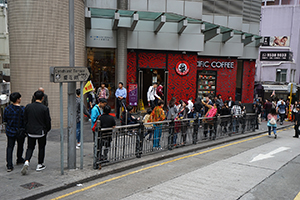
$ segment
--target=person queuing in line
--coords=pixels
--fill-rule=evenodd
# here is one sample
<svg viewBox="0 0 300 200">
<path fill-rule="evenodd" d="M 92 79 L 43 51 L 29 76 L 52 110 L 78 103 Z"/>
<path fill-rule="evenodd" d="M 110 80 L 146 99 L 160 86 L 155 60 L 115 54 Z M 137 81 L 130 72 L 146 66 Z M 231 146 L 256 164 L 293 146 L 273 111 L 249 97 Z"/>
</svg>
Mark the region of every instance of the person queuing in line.
<svg viewBox="0 0 300 200">
<path fill-rule="evenodd" d="M 115 93 L 116 99 L 117 97 L 116 102 L 116 118 L 119 119 L 120 117 L 120 108 L 121 110 L 122 106 L 126 106 L 126 103 L 127 91 L 123 86 L 123 82 L 119 82 L 118 88 Z"/>
<path fill-rule="evenodd" d="M 153 110 L 156 105 L 155 104 L 155 98 L 159 99 L 160 101 L 161 99 L 157 94 L 157 88 L 158 84 L 155 82 L 154 81 L 153 85 L 148 88 L 147 96 L 148 106 L 150 106 L 152 110 Z"/>
<path fill-rule="evenodd" d="M 296 108 L 297 112 L 295 114 L 295 125 L 294 127 L 295 131 L 295 135 L 292 137 L 296 138 L 299 138 L 299 133 L 300 119 L 300 105 L 297 105 Z"/>
<path fill-rule="evenodd" d="M 194 110 L 193 111 L 194 105 L 192 101 L 193 99 L 191 96 L 188 101 L 186 102 L 188 102 L 187 106 L 188 110 L 188 118 L 193 118 L 193 114 Z"/>
<path fill-rule="evenodd" d="M 206 98 L 206 101 L 202 101 L 202 103 L 207 109 L 207 113 L 206 111 L 204 118 L 205 116 L 204 123 L 204 136 L 206 140 L 207 138 L 208 129 L 209 127 L 209 132 L 210 136 L 209 139 L 211 139 L 215 140 L 216 136 L 216 126 L 214 117 L 216 116 L 217 112 L 217 107 L 216 103 L 210 103 L 212 104 L 206 103 L 206 102 L 209 102 Z M 207 98 L 209 97 L 205 97 Z"/>
<path fill-rule="evenodd" d="M 147 141 L 150 141 L 152 137 L 153 131 L 153 125 L 151 124 L 147 125 L 143 125 L 145 126 L 146 132 L 144 136 L 145 138 L 148 134 L 149 136 L 149 138 L 148 136 Z M 142 121 L 144 123 L 148 123 L 150 116 L 150 115 L 152 112 L 153 111 L 149 108 L 148 110 L 147 108 L 147 113 L 144 117 Z"/>
<path fill-rule="evenodd" d="M 217 97 L 216 102 L 218 106 L 218 110 L 222 110 L 220 109 L 222 108 L 224 104 L 222 99 L 222 95 L 220 94 L 218 94 Z"/>
<path fill-rule="evenodd" d="M 202 102 L 202 103 L 205 107 L 204 108 L 204 114 L 205 112 L 204 117 L 206 117 L 207 116 L 209 112 L 208 111 L 212 108 L 213 104 L 211 100 L 210 101 L 210 96 L 205 96 Z M 208 130 L 209 131 L 211 132 L 212 130 L 212 124 L 210 123 L 204 123 L 204 139 L 207 139 Z M 208 120 L 204 120 L 205 122 Z"/>
<path fill-rule="evenodd" d="M 23 167 L 21 171 L 22 175 L 24 175 L 27 173 L 29 165 L 34 149 L 35 149 L 36 141 L 38 141 L 38 164 L 36 168 L 37 172 L 43 170 L 47 167 L 44 164 L 45 150 L 47 133 L 51 130 L 51 120 L 50 115 L 49 108 L 42 104 L 43 99 L 45 94 L 41 91 L 36 91 L 34 94 L 36 102 L 27 105 L 25 109 L 24 116 L 25 129 L 28 136 L 27 145 L 26 155 L 25 160 L 26 160 Z"/>
<path fill-rule="evenodd" d="M 13 92 L 15 93 L 10 94 L 10 101 L 13 103 L 4 109 L 3 120 L 6 124 L 7 147 L 6 150 L 7 172 L 11 172 L 14 168 L 12 160 L 13 156 L 13 151 L 15 144 L 16 140 L 17 142 L 17 158 L 16 163 L 17 165 L 22 164 L 24 164 L 25 161 L 23 157 L 23 149 L 25 137 L 25 133 L 23 131 L 25 127 L 24 126 L 24 110 L 25 110 L 23 106 L 20 106 L 21 100 L 21 94 L 17 92 Z"/>
<path fill-rule="evenodd" d="M 231 96 L 230 96 L 228 101 L 228 105 L 230 109 L 234 106 L 233 105 L 234 101 L 233 101 Z"/>
<path fill-rule="evenodd" d="M 231 111 L 228 105 L 227 106 L 227 101 L 225 101 L 225 102 L 221 109 L 219 114 L 221 115 L 219 116 L 226 116 L 230 115 L 231 113 Z M 227 130 L 228 122 L 230 122 L 230 119 L 227 117 L 226 118 L 222 118 L 221 124 L 220 124 L 222 132 L 227 133 Z"/>
<path fill-rule="evenodd" d="M 238 129 L 239 125 L 239 118 L 241 117 L 242 113 L 242 109 L 240 105 L 235 103 L 234 101 L 233 104 L 233 105 L 231 109 L 232 119 L 233 117 L 232 123 L 233 133 L 235 133 L 239 131 Z"/>
<path fill-rule="evenodd" d="M 177 117 L 178 111 L 178 110 L 175 103 L 176 103 L 176 98 L 174 97 L 172 97 L 169 103 L 168 110 L 169 110 L 167 114 L 167 120 L 175 119 Z"/>
<path fill-rule="evenodd" d="M 81 126 L 80 123 L 81 125 L 80 121 L 81 123 L 80 110 L 81 110 L 80 107 L 81 102 L 80 95 L 81 92 L 80 89 L 77 89 L 76 92 L 76 135 L 77 143 L 76 148 L 79 149 L 80 149 L 80 144 L 81 146 L 80 139 L 80 128 Z M 83 112 L 89 119 L 90 117 L 90 115 L 85 106 L 83 106 Z"/>
<path fill-rule="evenodd" d="M 165 120 L 165 113 L 163 109 L 164 103 L 163 101 L 159 101 L 157 106 L 154 109 L 150 115 L 149 122 L 157 122 Z M 153 148 L 157 148 L 159 151 L 161 148 L 160 144 L 160 140 L 162 132 L 162 126 L 163 125 L 155 123 L 157 124 L 153 124 L 154 128 L 154 135 L 153 144 Z"/>
<path fill-rule="evenodd" d="M 107 87 L 106 89 L 106 84 L 103 82 L 102 82 L 100 87 L 98 88 L 97 93 L 98 94 L 96 94 L 99 99 L 104 98 L 104 99 L 108 99 L 109 97 L 109 91 Z"/>
<path fill-rule="evenodd" d="M 179 108 L 178 117 L 180 119 L 184 119 L 188 118 L 188 116 L 189 108 L 187 107 L 188 103 L 188 101 L 184 100 L 182 100 L 181 107 Z M 186 143 L 187 127 L 187 122 L 182 122 L 180 123 L 181 127 L 182 141 L 181 145 L 185 145 Z M 176 140 L 174 137 L 174 141 L 176 142 Z"/>
<path fill-rule="evenodd" d="M 95 89 L 93 89 L 93 90 L 89 92 L 87 102 L 89 106 L 88 106 L 90 114 L 91 114 L 91 112 L 93 108 L 97 103 L 98 102 L 97 99 L 95 92 Z"/>
<path fill-rule="evenodd" d="M 42 102 L 42 104 L 48 107 L 48 97 L 45 93 L 44 88 L 40 87 L 39 87 L 38 91 L 40 91 L 44 93 L 44 98 Z M 31 103 L 37 102 L 36 101 L 35 97 L 33 94 Z"/>
<path fill-rule="evenodd" d="M 280 125 L 282 125 L 286 115 L 287 109 L 286 105 L 283 99 L 281 98 L 279 102 L 278 100 L 277 107 L 277 112 L 279 113 L 280 119 Z"/>
<path fill-rule="evenodd" d="M 277 127 L 277 113 L 275 108 L 271 108 L 271 109 L 270 113 L 267 116 L 268 123 L 267 121 L 268 130 L 269 138 L 271 135 L 271 129 L 272 129 L 275 136 L 275 140 L 277 137 L 276 129 Z"/>
<path fill-rule="evenodd" d="M 163 82 L 159 84 L 157 88 L 157 91 L 158 97 L 159 95 L 162 100 L 164 98 L 163 87 L 164 83 Z M 156 97 L 157 101 L 158 101 L 158 100 Z"/>
<path fill-rule="evenodd" d="M 241 114 L 239 119 L 239 123 L 243 126 L 241 127 L 242 129 L 242 133 L 246 132 L 245 131 L 246 123 L 246 107 L 241 103 L 243 102 L 239 101 L 239 105 L 241 109 Z"/>
<path fill-rule="evenodd" d="M 134 117 L 132 113 L 133 113 L 133 106 L 129 105 L 127 107 L 127 112 L 125 111 L 122 112 L 121 119 L 121 124 L 124 125 L 137 124 L 140 118 L 138 118 Z M 126 112 L 127 114 L 127 119 L 126 117 Z M 127 123 L 126 121 L 127 120 Z"/>
<path fill-rule="evenodd" d="M 99 119 L 101 123 L 101 128 L 115 128 L 116 124 L 114 117 L 110 116 L 109 113 L 111 112 L 111 108 L 109 105 L 105 105 L 103 108 L 103 113 L 100 117 Z M 101 160 L 108 162 L 108 155 L 109 149 L 111 145 L 112 137 L 112 131 L 104 131 L 100 134 L 102 134 L 102 142 L 101 147 L 105 146 L 104 147 L 103 153 L 103 157 L 101 153 L 100 161 Z"/>
</svg>

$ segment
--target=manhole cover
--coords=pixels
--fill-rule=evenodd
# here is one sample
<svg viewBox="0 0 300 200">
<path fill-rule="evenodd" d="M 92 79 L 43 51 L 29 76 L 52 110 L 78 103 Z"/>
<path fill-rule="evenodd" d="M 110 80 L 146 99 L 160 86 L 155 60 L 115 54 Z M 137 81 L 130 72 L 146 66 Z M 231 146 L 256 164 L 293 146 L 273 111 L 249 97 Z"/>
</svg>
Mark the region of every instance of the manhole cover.
<svg viewBox="0 0 300 200">
<path fill-rule="evenodd" d="M 28 183 L 20 186 L 22 187 L 31 190 L 29 189 L 33 189 L 44 185 L 36 182 L 30 182 L 32 183 Z"/>
</svg>

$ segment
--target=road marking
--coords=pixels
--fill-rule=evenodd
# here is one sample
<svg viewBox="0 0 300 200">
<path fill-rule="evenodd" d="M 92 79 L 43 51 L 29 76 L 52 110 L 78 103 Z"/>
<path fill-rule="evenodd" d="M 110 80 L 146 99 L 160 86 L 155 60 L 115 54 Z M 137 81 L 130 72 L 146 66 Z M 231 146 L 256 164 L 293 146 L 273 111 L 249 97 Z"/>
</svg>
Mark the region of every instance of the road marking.
<svg viewBox="0 0 300 200">
<path fill-rule="evenodd" d="M 217 147 L 203 151 L 189 155 L 181 157 L 168 161 L 154 165 L 147 167 L 134 171 L 128 173 L 112 178 L 105 180 L 89 186 L 83 188 L 60 196 L 52 199 L 50 200 L 57 200 L 62 199 L 71 195 L 79 193 L 103 184 L 116 180 L 123 178 L 127 176 L 131 175 L 147 170 L 157 167 L 161 166 L 178 161 L 188 158 L 211 152 L 217 150 L 221 149 L 238 144 L 249 141 L 257 139 L 263 137 L 267 136 L 267 134 L 262 134 L 264 135 L 261 135 L 243 140 L 235 142 L 230 143 L 222 146 Z"/>
<path fill-rule="evenodd" d="M 260 154 L 253 158 L 250 162 L 253 162 L 266 159 L 274 157 L 275 154 L 282 152 L 291 148 L 288 147 L 280 147 L 266 154 Z"/>
<path fill-rule="evenodd" d="M 300 191 L 294 199 L 295 200 L 300 200 Z"/>
</svg>

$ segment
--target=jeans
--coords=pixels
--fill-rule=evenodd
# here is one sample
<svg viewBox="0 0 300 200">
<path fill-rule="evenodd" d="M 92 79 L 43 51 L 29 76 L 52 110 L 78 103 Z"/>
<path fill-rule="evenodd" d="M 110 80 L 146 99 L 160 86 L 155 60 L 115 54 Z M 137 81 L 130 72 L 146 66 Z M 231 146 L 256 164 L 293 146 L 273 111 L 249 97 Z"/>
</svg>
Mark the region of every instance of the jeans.
<svg viewBox="0 0 300 200">
<path fill-rule="evenodd" d="M 195 118 L 197 117 L 197 113 L 194 112 L 193 115 L 194 119 Z M 201 113 L 198 113 L 198 117 L 201 118 Z M 199 126 L 201 121 L 201 120 L 199 118 L 198 123 Z"/>
<path fill-rule="evenodd" d="M 15 141 L 17 141 L 17 162 L 21 162 L 20 163 L 24 161 L 22 157 L 23 152 L 23 148 L 25 137 L 21 138 L 7 136 L 7 145 L 6 154 L 7 152 L 6 158 L 7 164 L 7 168 L 13 168 L 13 164 L 12 160 L 13 154 L 13 150 L 15 145 Z"/>
<path fill-rule="evenodd" d="M 27 140 L 28 145 L 26 153 L 26 157 L 25 160 L 28 160 L 30 163 L 30 160 L 32 156 L 33 152 L 35 148 L 36 142 L 37 139 L 38 141 L 38 164 L 43 164 L 44 162 L 45 153 L 46 139 L 46 135 L 40 138 L 33 138 L 29 136 L 28 137 L 28 142 Z"/>
<path fill-rule="evenodd" d="M 80 120 L 78 123 L 77 121 L 76 128 L 76 135 L 77 143 L 80 143 L 80 135 L 81 137 L 80 133 L 81 135 L 80 127 L 80 123 L 81 125 Z"/>
<path fill-rule="evenodd" d="M 160 147 L 160 146 L 159 144 L 162 132 L 162 127 L 163 126 L 154 124 L 153 127 L 154 125 L 154 134 L 153 145 L 154 149 L 156 147 Z"/>
<path fill-rule="evenodd" d="M 239 122 L 237 118 L 233 118 L 232 122 L 233 126 L 233 132 L 238 132 Z"/>
<path fill-rule="evenodd" d="M 126 99 L 124 98 L 121 100 L 120 101 L 117 97 L 116 108 L 116 118 L 119 119 L 120 117 L 120 109 L 122 108 L 122 104 L 124 104 L 125 107 L 126 105 Z"/>
<path fill-rule="evenodd" d="M 270 136 L 271 134 L 271 127 L 273 130 L 275 136 L 276 134 L 276 127 L 272 126 L 274 127 L 268 126 L 268 132 Z"/>
</svg>

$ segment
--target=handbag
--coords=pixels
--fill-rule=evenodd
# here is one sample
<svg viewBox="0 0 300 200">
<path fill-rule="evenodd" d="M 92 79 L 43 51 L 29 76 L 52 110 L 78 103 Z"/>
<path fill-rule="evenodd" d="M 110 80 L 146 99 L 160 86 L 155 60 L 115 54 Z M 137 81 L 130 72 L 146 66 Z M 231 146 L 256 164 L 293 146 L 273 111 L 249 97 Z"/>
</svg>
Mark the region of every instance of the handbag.
<svg viewBox="0 0 300 200">
<path fill-rule="evenodd" d="M 101 115 L 100 109 L 97 107 L 96 108 L 98 109 L 99 113 L 100 113 L 95 122 L 93 128 L 92 126 L 92 131 L 95 132 L 97 126 L 97 122 Z"/>
<path fill-rule="evenodd" d="M 25 129 L 24 128 L 20 128 L 21 114 L 22 110 L 21 106 L 18 113 L 18 125 L 16 133 L 15 137 L 16 136 L 18 138 L 24 138 L 26 137 L 25 133 Z"/>
<path fill-rule="evenodd" d="M 271 125 L 275 125 L 276 123 L 276 121 L 274 117 L 272 117 L 269 122 L 270 122 Z"/>
</svg>

